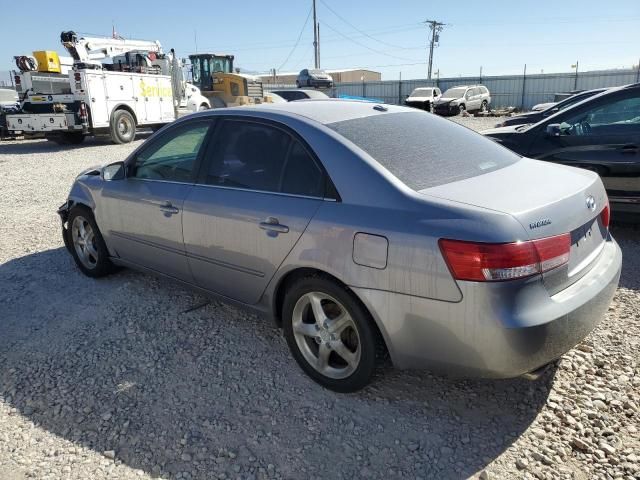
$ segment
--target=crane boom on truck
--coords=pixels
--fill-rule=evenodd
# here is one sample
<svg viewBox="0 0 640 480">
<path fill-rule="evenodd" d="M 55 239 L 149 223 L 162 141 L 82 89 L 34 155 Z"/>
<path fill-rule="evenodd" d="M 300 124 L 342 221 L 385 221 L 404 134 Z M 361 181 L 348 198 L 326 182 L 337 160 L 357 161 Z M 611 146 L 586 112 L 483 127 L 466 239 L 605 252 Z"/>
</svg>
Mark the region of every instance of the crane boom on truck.
<svg viewBox="0 0 640 480">
<path fill-rule="evenodd" d="M 6 116 L 7 129 L 16 134 L 22 133 L 26 136 L 44 135 L 48 139 L 61 143 L 81 143 L 87 135 L 109 135 L 115 143 L 126 143 L 134 140 L 137 127 L 157 128 L 176 119 L 179 109 L 191 112 L 212 107 L 210 101 L 202 95 L 196 86 L 185 83 L 182 78 L 182 69 L 173 51 L 165 54 L 159 41 L 126 40 L 106 37 L 87 37 L 68 31 L 61 33 L 61 43 L 73 58 L 73 67 L 65 76 L 54 66 L 57 55 L 48 55 L 45 62 L 38 62 L 35 71 L 31 62 L 16 61 L 21 73 L 15 76 L 16 87 L 21 96 L 21 112 Z M 42 54 L 56 52 L 33 52 Z"/>
<path fill-rule="evenodd" d="M 61 32 L 61 43 L 76 62 L 101 66 L 100 62 L 95 62 L 96 54 L 101 54 L 103 58 L 112 57 L 134 51 L 141 51 L 152 52 L 158 54 L 163 54 L 162 47 L 159 41 L 127 40 L 119 38 L 99 37 L 88 37 L 84 36 L 80 37 L 73 31 Z"/>
</svg>

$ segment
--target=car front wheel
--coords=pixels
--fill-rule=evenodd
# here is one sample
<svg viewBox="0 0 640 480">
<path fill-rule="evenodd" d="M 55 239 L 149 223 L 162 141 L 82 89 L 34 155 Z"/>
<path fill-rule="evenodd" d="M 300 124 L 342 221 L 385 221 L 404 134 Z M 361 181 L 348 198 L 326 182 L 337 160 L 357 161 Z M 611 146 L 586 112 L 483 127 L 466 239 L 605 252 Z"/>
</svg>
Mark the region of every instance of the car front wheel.
<svg viewBox="0 0 640 480">
<path fill-rule="evenodd" d="M 86 207 L 78 205 L 71 209 L 67 222 L 67 229 L 65 233 L 71 247 L 71 253 L 78 268 L 87 276 L 96 278 L 104 276 L 116 270 L 115 266 L 111 263 L 106 245 L 97 225 L 90 209 Z"/>
<path fill-rule="evenodd" d="M 340 392 L 351 392 L 359 390 L 369 383 L 375 371 L 377 353 L 380 349 L 381 341 L 367 311 L 348 290 L 330 279 L 319 276 L 304 277 L 292 286 L 286 294 L 283 309 L 283 326 L 286 339 L 293 356 L 299 365 L 311 378 L 324 387 Z"/>
</svg>

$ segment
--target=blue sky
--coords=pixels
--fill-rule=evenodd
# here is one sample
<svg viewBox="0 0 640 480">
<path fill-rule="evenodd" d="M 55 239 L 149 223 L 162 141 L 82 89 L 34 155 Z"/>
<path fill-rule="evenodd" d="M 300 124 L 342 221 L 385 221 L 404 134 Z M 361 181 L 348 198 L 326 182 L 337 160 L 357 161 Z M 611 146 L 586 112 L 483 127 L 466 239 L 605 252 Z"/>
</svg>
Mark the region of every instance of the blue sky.
<svg viewBox="0 0 640 480">
<path fill-rule="evenodd" d="M 423 0 L 390 1 L 372 0 L 317 0 L 321 34 L 321 56 L 323 69 L 363 67 L 381 71 L 384 79 L 411 78 L 425 78 L 428 28 L 420 23 L 429 18 L 446 23 L 434 55 L 434 71 L 440 69 L 440 76 L 475 75 L 483 67 L 483 75 L 521 73 L 524 63 L 530 73 L 568 71 L 577 59 L 582 70 L 637 66 L 640 55 L 640 0 L 610 0 L 605 2 L 590 0 L 498 0 L 439 2 Z M 237 66 L 253 71 L 268 71 L 271 67 L 293 72 L 313 65 L 312 30 L 311 19 L 303 26 L 310 10 L 311 0 L 230 1 L 196 0 L 142 2 L 115 0 L 100 2 L 92 0 L 53 3 L 49 0 L 30 0 L 27 9 L 19 3 L 0 0 L 2 27 L 0 35 L 0 70 L 12 69 L 12 56 L 50 48 L 65 54 L 59 42 L 60 31 L 70 29 L 91 34 L 110 35 L 113 22 L 118 33 L 128 38 L 159 40 L 167 50 L 173 46 L 182 57 L 198 49 L 235 54 Z"/>
</svg>

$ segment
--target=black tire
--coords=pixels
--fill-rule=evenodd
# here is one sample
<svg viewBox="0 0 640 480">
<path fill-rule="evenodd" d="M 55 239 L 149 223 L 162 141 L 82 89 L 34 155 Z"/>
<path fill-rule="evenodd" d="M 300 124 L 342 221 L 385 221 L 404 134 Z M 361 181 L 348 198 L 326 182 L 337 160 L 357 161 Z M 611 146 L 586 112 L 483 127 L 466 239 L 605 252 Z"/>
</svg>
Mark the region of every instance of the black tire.
<svg viewBox="0 0 640 480">
<path fill-rule="evenodd" d="M 294 358 L 303 371 L 315 381 L 326 388 L 343 393 L 354 392 L 361 389 L 370 383 L 376 367 L 378 359 L 384 349 L 380 335 L 374 325 L 370 314 L 351 292 L 331 279 L 319 275 L 304 277 L 298 280 L 289 287 L 285 295 L 283 306 L 283 328 L 285 337 Z M 344 308 L 353 321 L 352 325 L 337 334 L 337 340 L 343 347 L 347 342 L 343 335 L 355 338 L 359 346 L 359 358 L 357 365 L 349 375 L 343 378 L 333 378 L 318 371 L 306 358 L 299 345 L 294 332 L 294 311 L 299 301 L 303 302 L 308 294 L 317 294 L 329 296 L 339 302 L 339 307 Z M 342 358 L 333 347 L 329 347 L 330 352 L 326 364 L 332 367 L 331 363 L 339 363 Z M 313 348 L 315 342 L 319 351 L 321 341 L 324 345 L 324 340 L 318 340 L 323 333 L 319 333 L 315 340 L 310 337 L 302 337 L 308 340 L 309 349 Z M 308 317 L 311 306 L 304 307 L 307 317 L 314 321 L 314 316 Z M 332 334 L 331 339 L 335 340 Z"/>
<path fill-rule="evenodd" d="M 299 81 L 297 79 L 296 81 L 296 88 L 301 88 L 301 85 Z"/>
<path fill-rule="evenodd" d="M 199 106 L 198 111 L 204 111 L 209 109 L 210 108 L 208 104 L 203 103 Z"/>
<path fill-rule="evenodd" d="M 82 205 L 78 205 L 71 208 L 67 222 L 67 229 L 63 232 L 67 237 L 65 242 L 68 246 L 74 260 L 79 269 L 86 275 L 93 278 L 97 278 L 105 276 L 117 270 L 117 267 L 110 261 L 108 251 L 106 245 L 92 213 L 90 209 Z M 95 265 L 88 265 L 81 259 L 77 250 L 79 249 L 74 241 L 74 234 L 72 231 L 77 218 L 77 222 L 86 222 L 91 228 L 93 232 L 93 238 L 92 247 L 97 253 L 97 257 L 95 260 Z"/>
<path fill-rule="evenodd" d="M 459 108 L 459 114 L 462 114 L 465 110 L 466 112 L 466 106 L 464 104 L 460 104 L 458 108 Z"/>
<path fill-rule="evenodd" d="M 483 112 L 488 112 L 489 110 L 488 102 L 485 100 L 484 100 L 481 105 L 481 107 L 480 111 Z"/>
<path fill-rule="evenodd" d="M 423 104 L 424 111 L 431 112 L 431 102 L 427 101 Z"/>
<path fill-rule="evenodd" d="M 134 117 L 129 111 L 122 109 L 115 111 L 112 115 L 110 126 L 110 135 L 113 142 L 117 144 L 123 144 L 132 142 L 135 138 L 136 132 L 136 123 Z"/>
</svg>

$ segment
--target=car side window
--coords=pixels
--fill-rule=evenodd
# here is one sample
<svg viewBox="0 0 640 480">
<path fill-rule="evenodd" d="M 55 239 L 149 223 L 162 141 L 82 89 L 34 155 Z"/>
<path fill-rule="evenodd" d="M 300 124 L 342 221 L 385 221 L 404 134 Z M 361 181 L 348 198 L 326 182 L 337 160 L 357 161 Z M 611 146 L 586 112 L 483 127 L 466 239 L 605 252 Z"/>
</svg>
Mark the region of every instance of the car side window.
<svg viewBox="0 0 640 480">
<path fill-rule="evenodd" d="M 592 135 L 621 135 L 640 132 L 640 95 L 636 94 L 635 96 L 617 100 L 604 105 L 600 105 L 580 113 L 569 118 L 559 126 L 564 134 L 581 136 Z"/>
<path fill-rule="evenodd" d="M 292 144 L 283 171 L 281 185 L 281 192 L 285 193 L 317 197 L 322 197 L 324 189 L 324 178 L 323 173 L 309 154 L 299 141 L 292 139 Z"/>
<path fill-rule="evenodd" d="M 192 182 L 194 169 L 198 154 L 210 126 L 210 122 L 200 121 L 185 124 L 170 130 L 159 138 L 155 139 L 151 145 L 143 150 L 135 159 L 133 174 L 133 178 L 182 182 Z"/>
<path fill-rule="evenodd" d="M 205 182 L 210 185 L 262 191 L 322 197 L 324 185 L 323 173 L 299 141 L 281 129 L 261 123 L 241 120 L 224 120 L 216 134 L 216 141 Z"/>
</svg>

